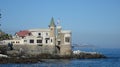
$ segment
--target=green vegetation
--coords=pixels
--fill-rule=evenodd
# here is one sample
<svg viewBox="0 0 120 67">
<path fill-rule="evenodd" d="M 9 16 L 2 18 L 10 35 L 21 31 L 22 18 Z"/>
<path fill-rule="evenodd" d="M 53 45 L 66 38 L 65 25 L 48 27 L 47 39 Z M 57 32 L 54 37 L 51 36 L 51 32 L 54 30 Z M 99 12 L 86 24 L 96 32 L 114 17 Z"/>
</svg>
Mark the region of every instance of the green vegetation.
<svg viewBox="0 0 120 67">
<path fill-rule="evenodd" d="M 3 40 L 7 40 L 12 39 L 12 35 L 5 33 L 1 30 L 0 31 L 0 41 Z"/>
</svg>

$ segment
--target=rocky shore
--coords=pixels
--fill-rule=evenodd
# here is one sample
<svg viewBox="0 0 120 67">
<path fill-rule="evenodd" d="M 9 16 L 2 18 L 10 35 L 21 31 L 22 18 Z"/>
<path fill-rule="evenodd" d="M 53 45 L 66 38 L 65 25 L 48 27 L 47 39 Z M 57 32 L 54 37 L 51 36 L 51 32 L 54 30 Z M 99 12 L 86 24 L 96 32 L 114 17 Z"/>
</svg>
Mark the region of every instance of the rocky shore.
<svg viewBox="0 0 120 67">
<path fill-rule="evenodd" d="M 74 54 L 73 53 L 73 58 L 82 59 L 98 59 L 103 58 L 107 58 L 105 55 L 98 53 L 84 52 L 80 52 L 82 53 Z"/>
<path fill-rule="evenodd" d="M 0 64 L 13 63 L 26 63 L 24 64 L 29 63 L 34 63 L 43 62 L 38 58 L 22 58 L 16 57 L 14 58 L 0 58 Z"/>
<path fill-rule="evenodd" d="M 22 53 L 20 53 L 14 50 L 10 51 L 7 50 L 6 46 L 0 46 L 0 64 L 13 63 L 33 63 L 44 62 L 46 62 L 41 59 L 49 59 L 47 60 L 52 59 L 94 59 L 98 58 L 96 59 L 105 58 L 107 57 L 102 54 L 94 52 L 90 52 L 78 51 L 80 50 L 76 51 L 73 51 L 71 55 L 64 55 L 64 56 L 53 54 L 48 54 L 44 53 L 36 55 L 30 55 Z"/>
<path fill-rule="evenodd" d="M 98 59 L 102 58 L 106 58 L 104 55 L 100 54 L 93 54 L 84 53 L 80 54 L 76 54 L 69 56 L 61 56 L 57 55 L 43 54 L 32 57 L 21 56 L 19 57 L 9 57 L 11 56 L 5 57 L 0 57 L 0 64 L 11 63 L 33 63 L 44 62 L 46 62 L 41 59 L 49 59 L 47 60 L 52 59 L 93 59 L 100 58 Z"/>
</svg>

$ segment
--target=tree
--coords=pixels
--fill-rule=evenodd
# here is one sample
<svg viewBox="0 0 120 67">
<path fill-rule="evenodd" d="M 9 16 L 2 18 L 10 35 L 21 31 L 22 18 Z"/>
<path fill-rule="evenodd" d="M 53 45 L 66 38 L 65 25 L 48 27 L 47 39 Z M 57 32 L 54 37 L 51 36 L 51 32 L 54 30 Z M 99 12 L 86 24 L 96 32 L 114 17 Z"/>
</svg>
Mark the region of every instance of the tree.
<svg viewBox="0 0 120 67">
<path fill-rule="evenodd" d="M 0 37 L 0 41 L 3 40 L 7 40 L 12 39 L 12 35 L 2 32 L 1 33 Z"/>
</svg>

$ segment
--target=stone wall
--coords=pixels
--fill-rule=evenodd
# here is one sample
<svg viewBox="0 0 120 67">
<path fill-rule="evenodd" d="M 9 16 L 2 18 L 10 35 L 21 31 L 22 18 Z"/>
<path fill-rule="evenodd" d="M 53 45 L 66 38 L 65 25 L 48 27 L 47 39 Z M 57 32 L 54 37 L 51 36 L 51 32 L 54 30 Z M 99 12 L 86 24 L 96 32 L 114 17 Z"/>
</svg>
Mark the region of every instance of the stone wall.
<svg viewBox="0 0 120 67">
<path fill-rule="evenodd" d="M 50 54 L 54 54 L 55 50 L 55 47 L 52 45 L 45 45 L 41 46 L 35 45 L 15 45 L 14 44 L 13 49 L 17 51 L 22 52 L 25 54 L 35 55 L 45 53 Z"/>
<path fill-rule="evenodd" d="M 8 46 L 9 45 L 0 45 L 1 49 L 2 54 L 3 53 L 4 53 L 8 52 L 6 53 L 12 55 L 12 54 L 25 55 L 23 54 L 28 55 L 35 55 L 44 54 L 48 54 L 57 55 L 55 54 L 62 55 L 71 55 L 72 52 L 71 47 L 70 45 L 66 45 L 62 44 L 64 45 L 59 45 L 60 49 L 61 50 L 57 50 L 54 45 L 45 45 L 41 46 L 35 45 L 29 45 L 25 44 L 27 45 L 13 45 L 13 50 L 10 50 Z"/>
<path fill-rule="evenodd" d="M 71 55 L 72 54 L 72 50 L 70 45 L 61 45 L 60 48 L 60 55 Z"/>
</svg>

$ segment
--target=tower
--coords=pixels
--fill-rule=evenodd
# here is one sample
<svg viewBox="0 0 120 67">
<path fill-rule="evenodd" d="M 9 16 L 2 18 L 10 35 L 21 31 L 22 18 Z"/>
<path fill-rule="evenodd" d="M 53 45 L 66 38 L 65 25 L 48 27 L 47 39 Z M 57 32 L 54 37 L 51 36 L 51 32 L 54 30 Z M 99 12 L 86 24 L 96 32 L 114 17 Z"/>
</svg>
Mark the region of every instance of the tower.
<svg viewBox="0 0 120 67">
<path fill-rule="evenodd" d="M 55 45 L 56 43 L 55 44 L 56 40 L 55 42 L 56 38 L 56 26 L 54 22 L 54 18 L 52 16 L 51 21 L 49 26 L 50 32 L 50 40 L 52 45 Z"/>
<path fill-rule="evenodd" d="M 57 33 L 56 42 L 56 46 L 57 52 L 60 56 L 61 44 L 61 32 L 62 28 L 59 24 L 57 27 Z"/>
<path fill-rule="evenodd" d="M 58 19 L 57 22 L 57 34 L 61 32 L 62 28 L 60 24 L 60 19 Z"/>
<path fill-rule="evenodd" d="M 72 51 L 71 46 L 71 31 L 69 30 L 62 30 L 62 28 L 60 24 L 58 25 L 57 28 L 57 32 L 56 45 L 58 54 L 62 56 L 63 55 L 71 55 Z M 60 23 L 60 19 L 59 22 Z"/>
</svg>

